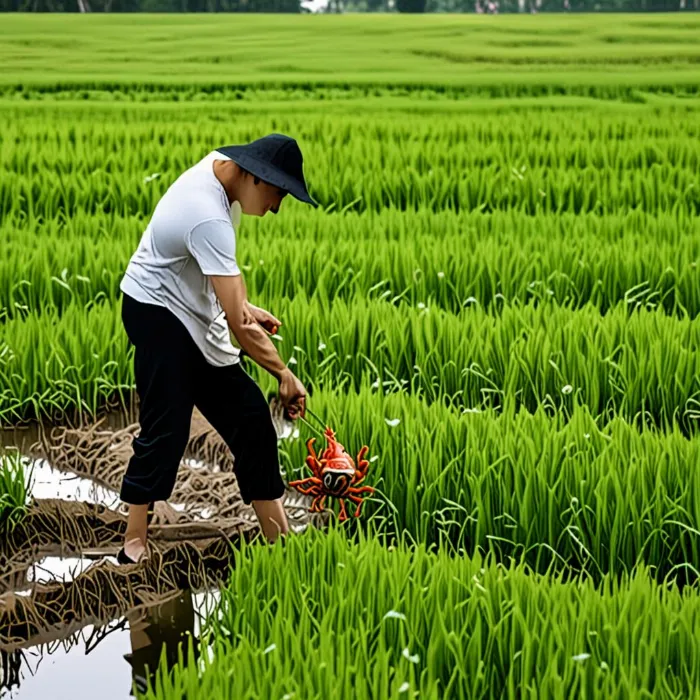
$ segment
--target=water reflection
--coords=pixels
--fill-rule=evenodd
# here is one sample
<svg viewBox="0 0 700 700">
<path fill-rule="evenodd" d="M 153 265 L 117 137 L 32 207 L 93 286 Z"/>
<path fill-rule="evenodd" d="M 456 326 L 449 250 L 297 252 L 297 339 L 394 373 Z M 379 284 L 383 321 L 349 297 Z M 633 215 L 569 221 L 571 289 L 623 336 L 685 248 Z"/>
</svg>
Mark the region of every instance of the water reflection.
<svg viewBox="0 0 700 700">
<path fill-rule="evenodd" d="M 152 687 L 155 683 L 155 672 L 163 655 L 168 670 L 177 664 L 180 653 L 185 661 L 188 657 L 188 643 L 191 636 L 195 660 L 199 658 L 199 641 L 194 631 L 195 613 L 191 590 L 180 591 L 171 599 L 148 609 L 145 616 L 128 615 L 132 652 L 124 656 L 132 668 L 132 678 L 134 686 L 142 693 L 146 692 L 149 679 Z"/>
<path fill-rule="evenodd" d="M 152 685 L 162 654 L 168 669 L 178 662 L 179 655 L 187 662 L 188 641 L 191 637 L 194 658 L 199 659 L 199 637 L 203 621 L 213 610 L 219 599 L 219 591 L 215 589 L 196 593 L 188 588 L 172 593 L 168 599 L 131 612 L 124 617 L 101 626 L 88 626 L 64 639 L 44 643 L 33 647 L 8 652 L 0 649 L 0 698 L 10 700 L 43 700 L 65 698 L 72 700 L 95 700 L 123 700 L 136 697 L 136 691 L 145 692 L 149 679 Z"/>
</svg>

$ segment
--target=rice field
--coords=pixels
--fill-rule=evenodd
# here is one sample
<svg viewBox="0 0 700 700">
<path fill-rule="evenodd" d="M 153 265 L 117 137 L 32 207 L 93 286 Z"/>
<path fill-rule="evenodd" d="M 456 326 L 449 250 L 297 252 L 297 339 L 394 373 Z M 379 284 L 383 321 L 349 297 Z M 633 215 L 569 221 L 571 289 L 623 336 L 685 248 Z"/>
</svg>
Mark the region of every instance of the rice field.
<svg viewBox="0 0 700 700">
<path fill-rule="evenodd" d="M 409 16 L 280 17 L 7 17 L 0 33 L 0 238 L 0 427 L 38 420 L 59 424 L 110 405 L 128 406 L 134 392 L 133 361 L 120 318 L 119 281 L 157 201 L 180 172 L 217 146 L 245 142 L 275 130 L 295 136 L 303 149 L 308 185 L 319 211 L 286 199 L 277 217 L 243 218 L 236 247 L 250 299 L 284 321 L 275 341 L 282 357 L 310 390 L 309 406 L 331 424 L 351 454 L 370 446 L 367 483 L 377 488 L 357 521 L 309 529 L 271 547 L 242 542 L 220 600 L 201 633 L 209 651 L 195 660 L 190 647 L 174 665 L 164 662 L 142 698 L 440 698 L 699 697 L 698 570 L 700 559 L 700 184 L 699 17 L 641 15 L 502 17 Z M 0 473 L 1 526 L 21 521 L 26 484 L 8 456 Z M 306 425 L 297 437 L 279 445 L 285 480 L 305 477 Z M 246 367 L 267 394 L 276 390 L 274 379 L 248 361 Z M 243 38 L 227 42 L 233 27 Z"/>
</svg>

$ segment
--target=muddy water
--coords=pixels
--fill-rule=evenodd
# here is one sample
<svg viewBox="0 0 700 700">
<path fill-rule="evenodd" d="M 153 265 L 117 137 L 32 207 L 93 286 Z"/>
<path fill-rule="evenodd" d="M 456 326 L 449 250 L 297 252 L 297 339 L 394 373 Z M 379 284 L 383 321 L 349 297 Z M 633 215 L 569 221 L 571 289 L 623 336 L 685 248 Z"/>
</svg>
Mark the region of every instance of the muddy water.
<svg viewBox="0 0 700 700">
<path fill-rule="evenodd" d="M 27 496 L 37 499 L 57 498 L 105 505 L 110 508 L 116 508 L 119 504 L 119 494 L 89 479 L 76 475 L 66 473 L 54 468 L 44 459 L 29 460 L 23 458 L 22 463 L 24 467 L 25 481 L 29 486 Z"/>
<path fill-rule="evenodd" d="M 0 445 L 6 446 L 10 445 L 14 446 L 24 454 L 29 454 L 29 447 L 38 441 L 43 436 L 49 435 L 53 424 L 46 422 L 32 421 L 21 424 L 9 425 L 0 423 Z M 67 423 L 76 427 L 85 424 L 91 424 L 103 419 L 102 428 L 110 430 L 120 430 L 138 421 L 138 410 L 132 407 L 127 411 L 115 408 L 102 410 L 92 419 L 82 417 L 76 421 L 68 421 Z"/>
<path fill-rule="evenodd" d="M 188 589 L 176 592 L 171 599 L 136 614 L 132 613 L 102 626 L 90 625 L 63 640 L 6 653 L 1 651 L 0 698 L 28 700 L 120 700 L 133 697 L 132 686 L 145 691 L 148 678 L 154 680 L 151 670 L 157 667 L 164 648 L 169 668 L 177 662 L 179 646 L 186 660 L 188 638 L 192 636 L 195 655 L 199 655 L 198 642 L 203 620 L 212 613 L 220 598 L 218 590 L 195 592 Z M 66 567 L 55 562 L 54 578 L 59 577 Z"/>
<path fill-rule="evenodd" d="M 144 690 L 150 669 L 156 668 L 164 648 L 169 667 L 178 660 L 178 647 L 191 638 L 196 648 L 203 620 L 221 597 L 217 588 L 191 590 L 188 586 L 212 584 L 209 574 L 225 573 L 228 554 L 223 557 L 217 545 L 204 545 L 201 555 L 192 549 L 178 554 L 171 541 L 161 541 L 162 564 L 157 577 L 163 585 L 153 587 L 154 579 L 148 583 L 152 604 L 127 605 L 118 591 L 143 590 L 147 580 L 136 572 L 120 574 L 122 566 L 105 573 L 104 560 L 116 565 L 115 530 L 125 511 L 116 491 L 120 479 L 92 479 L 71 471 L 81 461 L 59 460 L 68 471 L 56 469 L 40 454 L 33 454 L 29 447 L 46 438 L 47 429 L 37 424 L 0 431 L 0 446 L 13 446 L 22 453 L 31 499 L 42 504 L 57 524 L 40 538 L 34 538 L 35 528 L 28 528 L 17 551 L 9 551 L 12 574 L 0 570 L 0 614 L 7 625 L 0 628 L 0 637 L 16 640 L 0 648 L 0 698 L 67 700 L 133 698 L 132 683 Z M 286 503 L 292 530 L 299 532 L 310 524 L 307 498 L 293 493 Z M 191 502 L 167 502 L 176 511 L 186 511 L 190 521 L 206 520 L 217 513 L 209 507 L 216 499 L 204 499 L 206 503 L 190 498 Z M 298 427 L 282 418 L 270 404 L 279 440 L 300 438 Z M 214 480 L 219 468 L 189 456 L 182 474 L 199 472 Z M 100 429 L 118 431 L 134 423 L 134 416 L 112 411 Z M 207 577 L 188 578 L 184 573 L 198 571 L 206 561 Z M 113 609 L 111 615 L 90 616 L 92 610 Z M 87 508 L 87 503 L 106 507 L 111 514 Z M 90 534 L 101 546 L 82 543 Z M 11 596 L 22 602 L 12 608 Z M 58 627 L 48 619 L 63 620 Z M 75 539 L 66 548 L 66 537 Z M 191 497 L 194 490 L 180 492 Z M 91 454 L 91 445 L 82 445 Z M 107 538 L 112 545 L 103 547 Z M 43 524 L 42 518 L 31 521 Z"/>
<path fill-rule="evenodd" d="M 24 468 L 25 480 L 29 487 L 27 491 L 27 502 L 33 499 L 59 499 L 104 505 L 113 510 L 117 511 L 126 512 L 126 507 L 120 499 L 118 493 L 114 490 L 101 485 L 90 479 L 56 469 L 46 459 L 37 459 L 23 458 L 21 462 Z M 211 514 L 211 509 L 204 507 L 200 508 L 182 503 L 168 502 L 174 510 L 182 512 L 186 510 L 196 519 L 207 519 Z M 201 463 L 193 459 L 184 459 L 183 462 L 194 467 L 201 467 Z"/>
</svg>

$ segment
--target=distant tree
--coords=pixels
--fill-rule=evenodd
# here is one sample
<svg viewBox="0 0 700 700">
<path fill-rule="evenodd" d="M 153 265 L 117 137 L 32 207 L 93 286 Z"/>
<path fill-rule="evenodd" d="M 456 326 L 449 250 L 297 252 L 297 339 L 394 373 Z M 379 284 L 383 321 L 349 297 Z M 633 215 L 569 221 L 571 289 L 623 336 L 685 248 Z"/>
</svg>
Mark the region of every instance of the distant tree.
<svg viewBox="0 0 700 700">
<path fill-rule="evenodd" d="M 396 0 L 396 7 L 399 12 L 406 13 L 421 13 L 425 12 L 427 0 Z"/>
<path fill-rule="evenodd" d="M 590 12 L 655 12 L 696 11 L 700 9 L 700 0 L 329 0 L 323 12 L 332 13 L 355 12 L 388 12 L 415 13 L 436 12 L 500 14 L 509 13 Z M 309 11 L 301 7 L 301 0 L 0 0 L 0 12 L 65 12 L 70 13 L 93 12 L 133 13 L 138 12 L 179 12 L 192 13 L 239 12 L 300 13 Z"/>
</svg>

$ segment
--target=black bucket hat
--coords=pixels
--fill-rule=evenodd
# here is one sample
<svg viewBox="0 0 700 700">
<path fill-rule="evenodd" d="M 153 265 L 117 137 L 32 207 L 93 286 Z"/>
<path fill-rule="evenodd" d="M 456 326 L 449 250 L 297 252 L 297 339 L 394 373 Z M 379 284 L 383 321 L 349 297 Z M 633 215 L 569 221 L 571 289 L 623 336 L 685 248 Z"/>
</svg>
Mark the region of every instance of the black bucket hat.
<svg viewBox="0 0 700 700">
<path fill-rule="evenodd" d="M 217 151 L 227 156 L 242 168 L 266 182 L 284 190 L 299 200 L 318 208 L 318 204 L 309 196 L 303 173 L 303 158 L 296 140 L 283 134 L 274 133 L 244 145 L 235 145 L 216 148 Z"/>
</svg>

